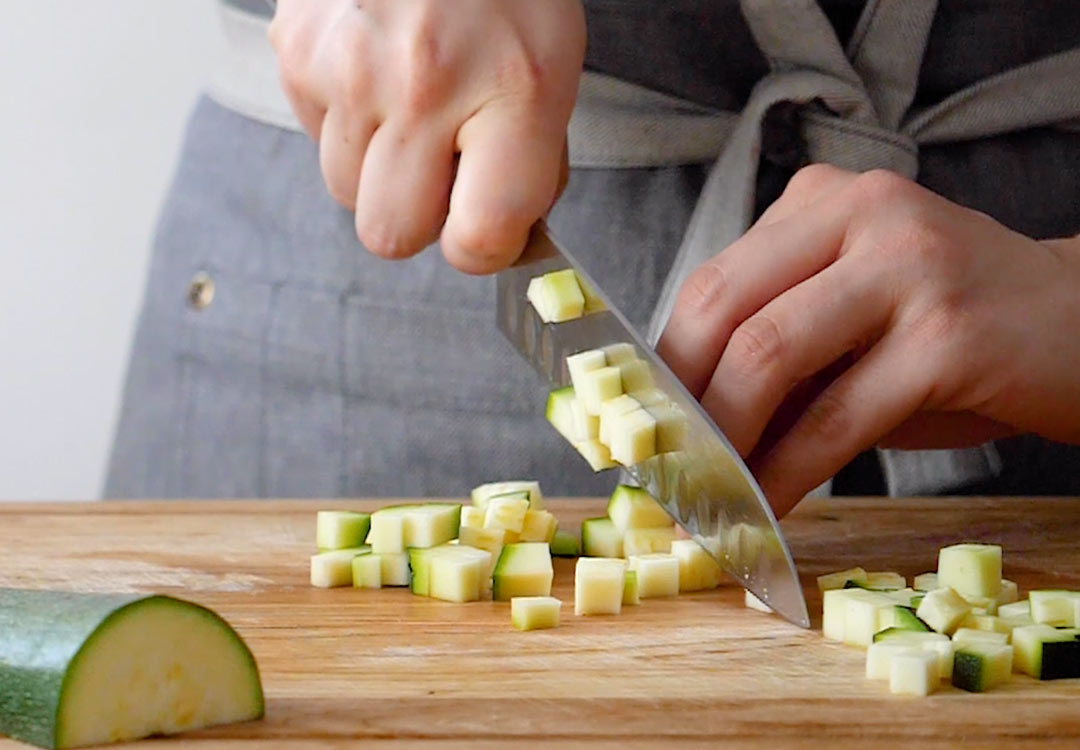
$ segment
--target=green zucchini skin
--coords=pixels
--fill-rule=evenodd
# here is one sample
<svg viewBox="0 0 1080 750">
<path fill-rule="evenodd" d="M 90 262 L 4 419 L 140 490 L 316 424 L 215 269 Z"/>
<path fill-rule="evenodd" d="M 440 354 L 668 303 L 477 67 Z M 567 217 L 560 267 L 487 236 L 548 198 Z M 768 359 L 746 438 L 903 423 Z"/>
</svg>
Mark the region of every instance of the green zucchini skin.
<svg viewBox="0 0 1080 750">
<path fill-rule="evenodd" d="M 213 611 L 196 604 L 166 596 L 139 594 L 101 594 L 0 588 L 0 733 L 41 747 L 57 748 L 62 740 L 60 718 L 68 676 L 81 654 L 110 621 L 135 606 L 162 601 L 198 611 L 204 616 L 212 619 L 235 639 L 238 647 L 245 653 L 257 678 L 258 668 L 248 647 L 232 627 Z M 257 698 L 260 718 L 266 708 L 260 686 Z"/>
<path fill-rule="evenodd" d="M 147 596 L 141 595 L 80 594 L 68 592 L 0 589 L 0 733 L 43 747 L 55 748 L 58 710 L 64 681 L 69 665 L 87 640 L 111 614 Z"/>
</svg>

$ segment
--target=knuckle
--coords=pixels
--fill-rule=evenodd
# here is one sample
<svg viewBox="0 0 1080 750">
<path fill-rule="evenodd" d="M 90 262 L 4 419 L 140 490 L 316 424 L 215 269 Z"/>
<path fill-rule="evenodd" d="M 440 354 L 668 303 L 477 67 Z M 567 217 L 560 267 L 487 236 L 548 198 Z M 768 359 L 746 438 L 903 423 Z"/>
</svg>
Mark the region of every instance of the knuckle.
<svg viewBox="0 0 1080 750">
<path fill-rule="evenodd" d="M 813 163 L 799 169 L 788 182 L 784 192 L 790 196 L 798 197 L 816 194 L 824 187 L 838 174 L 843 171 L 829 163 Z"/>
<path fill-rule="evenodd" d="M 852 183 L 853 189 L 866 205 L 870 207 L 878 207 L 902 200 L 909 199 L 917 188 L 914 183 L 897 173 L 886 169 L 875 169 L 860 174 Z"/>
<path fill-rule="evenodd" d="M 531 222 L 506 213 L 495 214 L 456 216 L 454 221 L 447 226 L 446 239 L 460 255 L 467 256 L 479 262 L 493 261 L 501 257 L 514 257 L 524 241 L 524 228 L 529 226 Z"/>
<path fill-rule="evenodd" d="M 439 107 L 451 90 L 449 75 L 453 66 L 449 64 L 444 44 L 433 20 L 421 17 L 412 27 L 400 46 L 398 52 L 400 56 L 395 68 L 398 72 L 398 94 L 405 116 L 425 117 Z"/>
<path fill-rule="evenodd" d="M 725 269 L 718 261 L 710 261 L 691 272 L 684 283 L 681 293 L 681 305 L 687 312 L 696 317 L 704 317 L 725 297 L 729 287 L 728 277 Z"/>
<path fill-rule="evenodd" d="M 356 233 L 359 240 L 368 251 L 379 257 L 392 260 L 408 258 L 416 254 L 421 248 L 416 248 L 399 232 L 384 223 L 362 219 L 358 213 L 356 224 Z"/>
<path fill-rule="evenodd" d="M 774 319 L 764 314 L 758 314 L 749 318 L 735 329 L 729 340 L 724 357 L 735 372 L 748 377 L 756 377 L 765 372 L 771 372 L 782 366 L 786 349 L 783 334 Z"/>
</svg>

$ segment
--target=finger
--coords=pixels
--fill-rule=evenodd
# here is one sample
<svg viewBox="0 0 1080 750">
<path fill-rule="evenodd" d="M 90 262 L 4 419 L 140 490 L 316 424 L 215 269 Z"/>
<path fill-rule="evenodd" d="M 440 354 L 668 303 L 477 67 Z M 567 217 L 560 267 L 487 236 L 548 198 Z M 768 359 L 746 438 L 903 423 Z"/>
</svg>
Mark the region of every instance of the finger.
<svg viewBox="0 0 1080 750">
<path fill-rule="evenodd" d="M 346 107 L 335 107 L 326 114 L 319 137 L 319 154 L 320 166 L 328 192 L 340 204 L 351 210 L 355 208 L 361 170 L 370 141 L 377 128 L 377 124 L 374 120 L 358 117 L 349 113 Z"/>
<path fill-rule="evenodd" d="M 895 303 L 887 280 L 868 271 L 863 263 L 847 256 L 777 297 L 738 326 L 731 335 L 701 401 L 742 455 L 747 455 L 758 442 L 765 427 L 796 384 L 823 370 L 846 354 L 879 337 L 893 314 Z"/>
<path fill-rule="evenodd" d="M 789 181 L 780 197 L 769 206 L 755 222 L 755 226 L 764 226 L 781 221 L 801 212 L 825 198 L 850 185 L 858 175 L 826 163 L 815 163 L 800 169 Z"/>
<path fill-rule="evenodd" d="M 357 196 L 355 217 L 357 236 L 371 252 L 384 258 L 397 259 L 415 255 L 436 240 L 447 213 L 449 195 L 453 178 L 454 160 L 452 133 L 434 125 L 408 129 L 388 122 L 378 129 L 372 137 L 361 170 Z"/>
<path fill-rule="evenodd" d="M 823 391 L 809 406 L 769 453 L 752 461 L 755 476 L 778 516 L 784 515 L 808 492 L 836 473 L 859 453 L 875 444 L 919 409 L 929 396 L 935 376 L 933 364 L 924 357 L 915 356 L 900 334 L 889 333 L 861 359 Z"/>
<path fill-rule="evenodd" d="M 916 449 L 939 449 L 973 447 L 991 441 L 1015 435 L 1019 432 L 1010 425 L 969 412 L 928 412 L 917 412 L 878 442 L 879 447 L 909 450 Z"/>
<path fill-rule="evenodd" d="M 452 265 L 468 273 L 492 273 L 510 265 L 522 251 L 532 225 L 548 211 L 556 197 L 566 136 L 562 128 L 537 116 L 535 112 L 499 107 L 483 110 L 463 125 L 458 134 L 460 156 L 457 174 L 451 195 L 449 216 L 441 238 L 443 253 Z"/>
<path fill-rule="evenodd" d="M 791 219 L 753 228 L 724 251 L 690 274 L 679 293 L 671 316 L 657 346 L 657 351 L 694 395 L 702 395 L 734 329 L 775 297 L 821 270 L 835 260 L 843 243 L 849 214 L 840 208 L 829 206 Z"/>
</svg>

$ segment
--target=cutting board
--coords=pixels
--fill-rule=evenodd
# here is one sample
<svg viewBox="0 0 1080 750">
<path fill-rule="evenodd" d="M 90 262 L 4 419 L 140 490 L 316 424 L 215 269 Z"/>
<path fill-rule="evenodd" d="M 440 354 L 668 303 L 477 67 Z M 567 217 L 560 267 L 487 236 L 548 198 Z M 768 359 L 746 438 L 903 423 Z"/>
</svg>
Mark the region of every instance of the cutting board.
<svg viewBox="0 0 1080 750">
<path fill-rule="evenodd" d="M 266 720 L 134 745 L 141 748 L 308 748 L 433 746 L 443 748 L 646 747 L 664 745 L 746 748 L 886 748 L 917 741 L 917 747 L 1080 748 L 1080 680 L 1039 683 L 1022 676 L 995 692 L 976 696 L 951 688 L 923 700 L 890 697 L 884 684 L 863 679 L 864 652 L 823 641 L 818 630 L 800 630 L 776 617 L 743 608 L 741 589 L 728 583 L 718 590 L 644 602 L 616 617 L 574 617 L 572 560 L 557 560 L 553 594 L 564 602 L 560 629 L 522 633 L 511 629 L 507 604 L 487 602 L 457 605 L 413 597 L 407 590 L 315 590 L 307 584 L 316 508 L 372 509 L 384 503 L 327 501 L 192 501 L 64 504 L 0 504 L 0 585 L 91 590 L 157 591 L 186 597 L 216 608 L 245 636 L 259 661 L 268 698 Z M 1080 499 L 808 500 L 782 523 L 803 578 L 816 629 L 821 621 L 814 576 L 860 563 L 869 569 L 895 569 L 909 576 L 934 569 L 938 547 L 964 539 L 1001 543 L 1005 549 L 1005 573 L 1025 590 L 1034 587 L 1080 587 Z M 564 528 L 577 528 L 582 518 L 603 514 L 600 500 L 550 501 Z M 0 738 L 0 750 L 23 746 Z"/>
</svg>

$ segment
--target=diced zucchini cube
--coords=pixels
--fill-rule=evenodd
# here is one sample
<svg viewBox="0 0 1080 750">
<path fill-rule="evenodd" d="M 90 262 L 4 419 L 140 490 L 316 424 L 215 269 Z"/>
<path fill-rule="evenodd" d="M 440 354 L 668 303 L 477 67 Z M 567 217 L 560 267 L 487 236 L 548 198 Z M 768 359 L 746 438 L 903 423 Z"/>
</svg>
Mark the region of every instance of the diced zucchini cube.
<svg viewBox="0 0 1080 750">
<path fill-rule="evenodd" d="M 598 440 L 589 440 L 580 442 L 574 444 L 575 448 L 587 462 L 595 473 L 597 472 L 616 467 L 618 465 L 612 460 L 609 448 Z"/>
<path fill-rule="evenodd" d="M 877 680 L 889 680 L 891 661 L 894 654 L 922 650 L 916 645 L 895 640 L 886 640 L 873 643 L 867 648 L 865 670 L 866 679 Z"/>
<path fill-rule="evenodd" d="M 963 619 L 971 610 L 970 605 L 956 592 L 950 588 L 942 588 L 926 594 L 919 606 L 916 613 L 918 617 L 936 631 L 950 635 L 955 631 Z"/>
<path fill-rule="evenodd" d="M 656 455 L 656 420 L 644 409 L 639 408 L 638 410 L 616 417 L 612 426 L 611 453 L 613 460 L 625 466 L 632 466 Z"/>
<path fill-rule="evenodd" d="M 867 572 L 866 579 L 865 588 L 878 591 L 890 591 L 904 589 L 906 586 L 906 579 L 898 573 L 890 571 L 880 571 L 878 572 Z"/>
<path fill-rule="evenodd" d="M 563 438 L 572 443 L 575 441 L 575 431 L 573 409 L 573 405 L 578 402 L 573 387 L 569 386 L 553 390 L 549 393 L 545 410 L 545 418 Z M 483 501 L 485 507 L 489 498 L 494 495 L 485 495 Z M 476 501 L 474 493 L 474 504 L 479 505 Z"/>
<path fill-rule="evenodd" d="M 582 522 L 581 531 L 582 554 L 589 557 L 618 558 L 623 557 L 624 552 L 623 543 L 623 534 L 615 526 L 609 517 L 587 519 Z"/>
<path fill-rule="evenodd" d="M 625 581 L 626 563 L 620 559 L 583 557 L 578 559 L 575 570 L 575 615 L 620 614 Z"/>
<path fill-rule="evenodd" d="M 619 367 L 623 390 L 627 393 L 633 393 L 651 388 L 655 385 L 649 364 L 642 359 L 632 359 L 613 366 Z"/>
<path fill-rule="evenodd" d="M 851 589 L 836 588 L 823 591 L 823 606 L 822 629 L 823 636 L 828 640 L 843 642 L 845 638 L 846 604 L 852 593 Z"/>
<path fill-rule="evenodd" d="M 438 546 L 456 537 L 459 531 L 461 505 L 450 503 L 425 503 L 384 507 L 372 514 L 368 541 L 374 553 L 400 553 L 411 547 L 425 548 Z"/>
<path fill-rule="evenodd" d="M 997 616 L 1003 618 L 1031 618 L 1031 609 L 1029 600 L 1024 600 L 999 606 Z"/>
<path fill-rule="evenodd" d="M 942 548 L 939 552 L 938 571 L 939 584 L 943 587 L 950 587 L 962 596 L 995 597 L 999 594 L 1001 586 L 1001 547 L 997 545 L 979 544 L 959 544 Z"/>
<path fill-rule="evenodd" d="M 576 392 L 583 382 L 587 373 L 606 367 L 610 364 L 603 350 L 596 349 L 584 351 L 568 356 L 565 361 L 571 382 Z"/>
<path fill-rule="evenodd" d="M 619 417 L 642 408 L 639 402 L 627 393 L 601 403 L 599 418 L 598 438 L 601 443 L 610 446 L 614 435 L 613 428 L 617 428 L 617 421 Z"/>
<path fill-rule="evenodd" d="M 625 532 L 630 529 L 669 527 L 675 526 L 671 517 L 646 490 L 628 485 L 620 484 L 614 489 L 607 506 L 607 514 L 618 530 Z"/>
<path fill-rule="evenodd" d="M 1041 680 L 1080 677 L 1080 630 L 1073 628 L 1057 628 L 1044 624 L 1016 627 L 1012 633 L 1012 645 L 1014 652 L 1014 666 L 1019 671 Z"/>
<path fill-rule="evenodd" d="M 920 599 L 925 595 L 921 592 L 918 592 L 910 588 L 903 588 L 905 589 L 885 590 L 880 592 L 893 599 L 899 604 L 905 607 L 918 606 L 912 605 L 912 601 L 916 599 Z"/>
<path fill-rule="evenodd" d="M 913 581 L 913 588 L 918 591 L 927 592 L 940 588 L 938 580 L 938 576 L 936 572 L 928 572 L 916 576 Z"/>
<path fill-rule="evenodd" d="M 429 596 L 439 600 L 461 603 L 479 600 L 486 589 L 484 581 L 491 567 L 491 554 L 486 551 L 461 545 L 454 548 L 448 546 L 439 548 L 429 558 Z"/>
<path fill-rule="evenodd" d="M 773 612 L 772 608 L 749 590 L 744 590 L 744 606 L 757 611 L 770 614 Z"/>
<path fill-rule="evenodd" d="M 1002 579 L 1000 592 L 997 597 L 998 609 L 1003 605 L 1014 603 L 1019 599 L 1018 590 L 1018 585 L 1013 581 L 1006 579 Z"/>
<path fill-rule="evenodd" d="M 527 493 L 516 493 L 508 495 L 493 497 L 488 500 L 485 516 L 484 527 L 488 529 L 497 529 L 514 532 L 520 534 L 524 524 L 525 515 L 529 509 L 529 502 Z"/>
<path fill-rule="evenodd" d="M 637 573 L 639 596 L 643 598 L 670 597 L 679 595 L 679 561 L 677 557 L 669 553 L 652 553 L 654 554 L 628 555 L 628 561 L 629 569 Z"/>
<path fill-rule="evenodd" d="M 879 616 L 878 629 L 893 628 L 916 631 L 930 631 L 929 627 L 919 619 L 912 608 L 904 605 L 895 605 L 890 609 L 882 609 Z"/>
<path fill-rule="evenodd" d="M 530 509 L 526 511 L 520 533 L 520 542 L 542 542 L 549 543 L 554 535 L 557 527 L 557 521 L 554 515 L 548 511 L 544 510 L 539 511 Z"/>
<path fill-rule="evenodd" d="M 493 589 L 493 598 L 497 601 L 508 601 L 516 596 L 550 596 L 553 571 L 549 547 L 546 543 L 530 542 L 522 542 L 504 546 L 492 573 Z"/>
<path fill-rule="evenodd" d="M 599 417 L 587 413 L 580 399 L 575 397 L 570 405 L 572 435 L 571 442 L 575 443 L 598 439 L 599 434 Z"/>
<path fill-rule="evenodd" d="M 667 453 L 679 451 L 684 449 L 688 432 L 688 423 L 684 412 L 676 405 L 672 403 L 663 403 L 646 407 L 648 412 L 656 421 L 656 453 Z"/>
<path fill-rule="evenodd" d="M 883 612 L 890 612 L 895 605 L 893 600 L 879 593 L 854 589 L 846 603 L 844 626 L 844 644 L 868 647 L 873 641 L 875 633 L 882 629 Z"/>
<path fill-rule="evenodd" d="M 589 415 L 600 416 L 601 406 L 605 401 L 616 398 L 623 394 L 620 372 L 618 368 L 605 366 L 585 373 L 580 378 L 580 384 L 575 381 L 574 389 L 584 408 Z"/>
<path fill-rule="evenodd" d="M 364 545 L 369 530 L 370 520 L 370 514 L 351 511 L 318 511 L 316 522 L 316 543 L 320 551 L 355 548 Z"/>
<path fill-rule="evenodd" d="M 647 528 L 629 529 L 623 535 L 623 554 L 627 557 L 634 555 L 645 555 L 655 553 L 671 553 L 671 543 L 675 540 L 676 533 L 674 527 L 661 527 L 657 528 Z"/>
<path fill-rule="evenodd" d="M 965 618 L 962 629 L 971 629 L 998 634 L 1004 634 L 1006 638 L 1006 643 L 1012 630 L 1018 623 L 1011 620 L 992 615 L 976 615 L 972 614 Z M 1021 624 L 1029 624 L 1031 623 L 1025 622 Z"/>
<path fill-rule="evenodd" d="M 575 557 L 579 555 L 581 551 L 579 539 L 571 533 L 557 528 L 549 545 L 552 556 L 565 557 Z"/>
<path fill-rule="evenodd" d="M 523 631 L 554 628 L 559 626 L 561 603 L 557 598 L 546 596 L 524 596 L 511 598 L 510 602 L 511 616 L 511 623 L 515 629 Z"/>
<path fill-rule="evenodd" d="M 970 692 L 984 692 L 1009 680 L 1011 676 L 1013 657 L 1013 648 L 1007 645 L 983 641 L 970 641 L 957 646 L 954 657 L 952 680 L 954 686 Z"/>
<path fill-rule="evenodd" d="M 601 351 L 604 353 L 607 365 L 615 366 L 638 359 L 637 352 L 633 344 L 627 343 L 617 343 L 603 347 Z"/>
<path fill-rule="evenodd" d="M 895 652 L 890 659 L 889 678 L 890 692 L 894 694 L 925 696 L 935 691 L 940 681 L 937 656 L 929 652 L 915 649 Z"/>
<path fill-rule="evenodd" d="M 497 528 L 483 528 L 463 527 L 459 539 L 460 544 L 477 549 L 487 551 L 491 557 L 490 563 L 492 567 L 498 559 L 504 546 L 505 531 Z M 491 576 L 491 568 L 485 574 Z"/>
<path fill-rule="evenodd" d="M 633 570 L 627 570 L 625 574 L 622 602 L 622 606 L 635 606 L 640 604 L 640 597 L 637 572 Z"/>
<path fill-rule="evenodd" d="M 473 489 L 471 493 L 471 499 L 474 506 L 486 511 L 487 502 L 491 497 L 502 496 L 515 493 L 526 492 L 528 497 L 530 508 L 536 510 L 543 509 L 543 499 L 539 483 L 534 480 L 514 480 L 483 484 Z"/>
<path fill-rule="evenodd" d="M 372 553 L 372 556 L 378 558 L 381 564 L 380 578 L 382 587 L 396 586 L 409 586 L 411 578 L 408 553 L 386 553 L 380 554 Z"/>
<path fill-rule="evenodd" d="M 938 672 L 940 679 L 950 679 L 952 671 L 952 658 L 954 645 L 948 636 L 934 632 L 906 630 L 895 628 L 889 628 L 874 635 L 874 643 L 889 642 L 894 642 L 934 653 L 938 660 Z"/>
<path fill-rule="evenodd" d="M 474 528 L 479 529 L 483 527 L 485 512 L 484 510 L 475 506 L 463 506 L 461 514 L 460 524 L 460 528 Z"/>
<path fill-rule="evenodd" d="M 366 540 L 376 554 L 401 553 L 405 551 L 404 533 L 405 519 L 404 514 L 395 512 L 387 513 L 378 510 L 371 516 L 369 534 Z"/>
<path fill-rule="evenodd" d="M 860 583 L 865 583 L 867 578 L 866 572 L 861 566 L 827 574 L 817 577 L 817 581 L 818 587 L 821 592 L 837 589 L 843 589 L 849 581 Z"/>
<path fill-rule="evenodd" d="M 596 293 L 591 286 L 588 281 L 578 274 L 577 280 L 585 301 L 584 303 L 583 314 L 586 315 L 606 310 L 607 308 L 602 299 Z"/>
<path fill-rule="evenodd" d="M 557 323 L 581 317 L 584 313 L 585 299 L 576 275 L 573 269 L 565 269 L 545 274 L 531 280 L 526 293 L 527 298 L 534 308 L 542 321 Z"/>
<path fill-rule="evenodd" d="M 354 587 L 361 588 L 378 589 L 382 587 L 381 573 L 382 563 L 381 558 L 371 553 L 367 553 L 353 558 L 351 563 L 352 567 L 352 582 Z"/>
<path fill-rule="evenodd" d="M 716 560 L 712 558 L 704 548 L 693 539 L 676 539 L 671 542 L 671 553 L 679 559 L 679 580 L 680 592 L 688 592 L 715 588 L 719 585 L 721 569 Z"/>
<path fill-rule="evenodd" d="M 310 582 L 313 587 L 326 588 L 349 586 L 352 584 L 352 561 L 356 556 L 369 553 L 371 549 L 368 545 L 355 548 L 329 551 L 313 555 L 310 560 Z"/>
<path fill-rule="evenodd" d="M 1075 618 L 1074 603 L 1079 595 L 1075 592 L 1060 590 L 1037 590 L 1029 592 L 1030 612 L 1032 619 L 1037 623 L 1058 626 L 1072 627 L 1077 624 Z"/>
<path fill-rule="evenodd" d="M 994 643 L 1002 645 L 1007 644 L 1009 639 L 1008 633 L 968 628 L 959 628 L 953 633 L 952 640 L 957 644 L 965 644 L 974 642 L 987 643 Z"/>
</svg>

